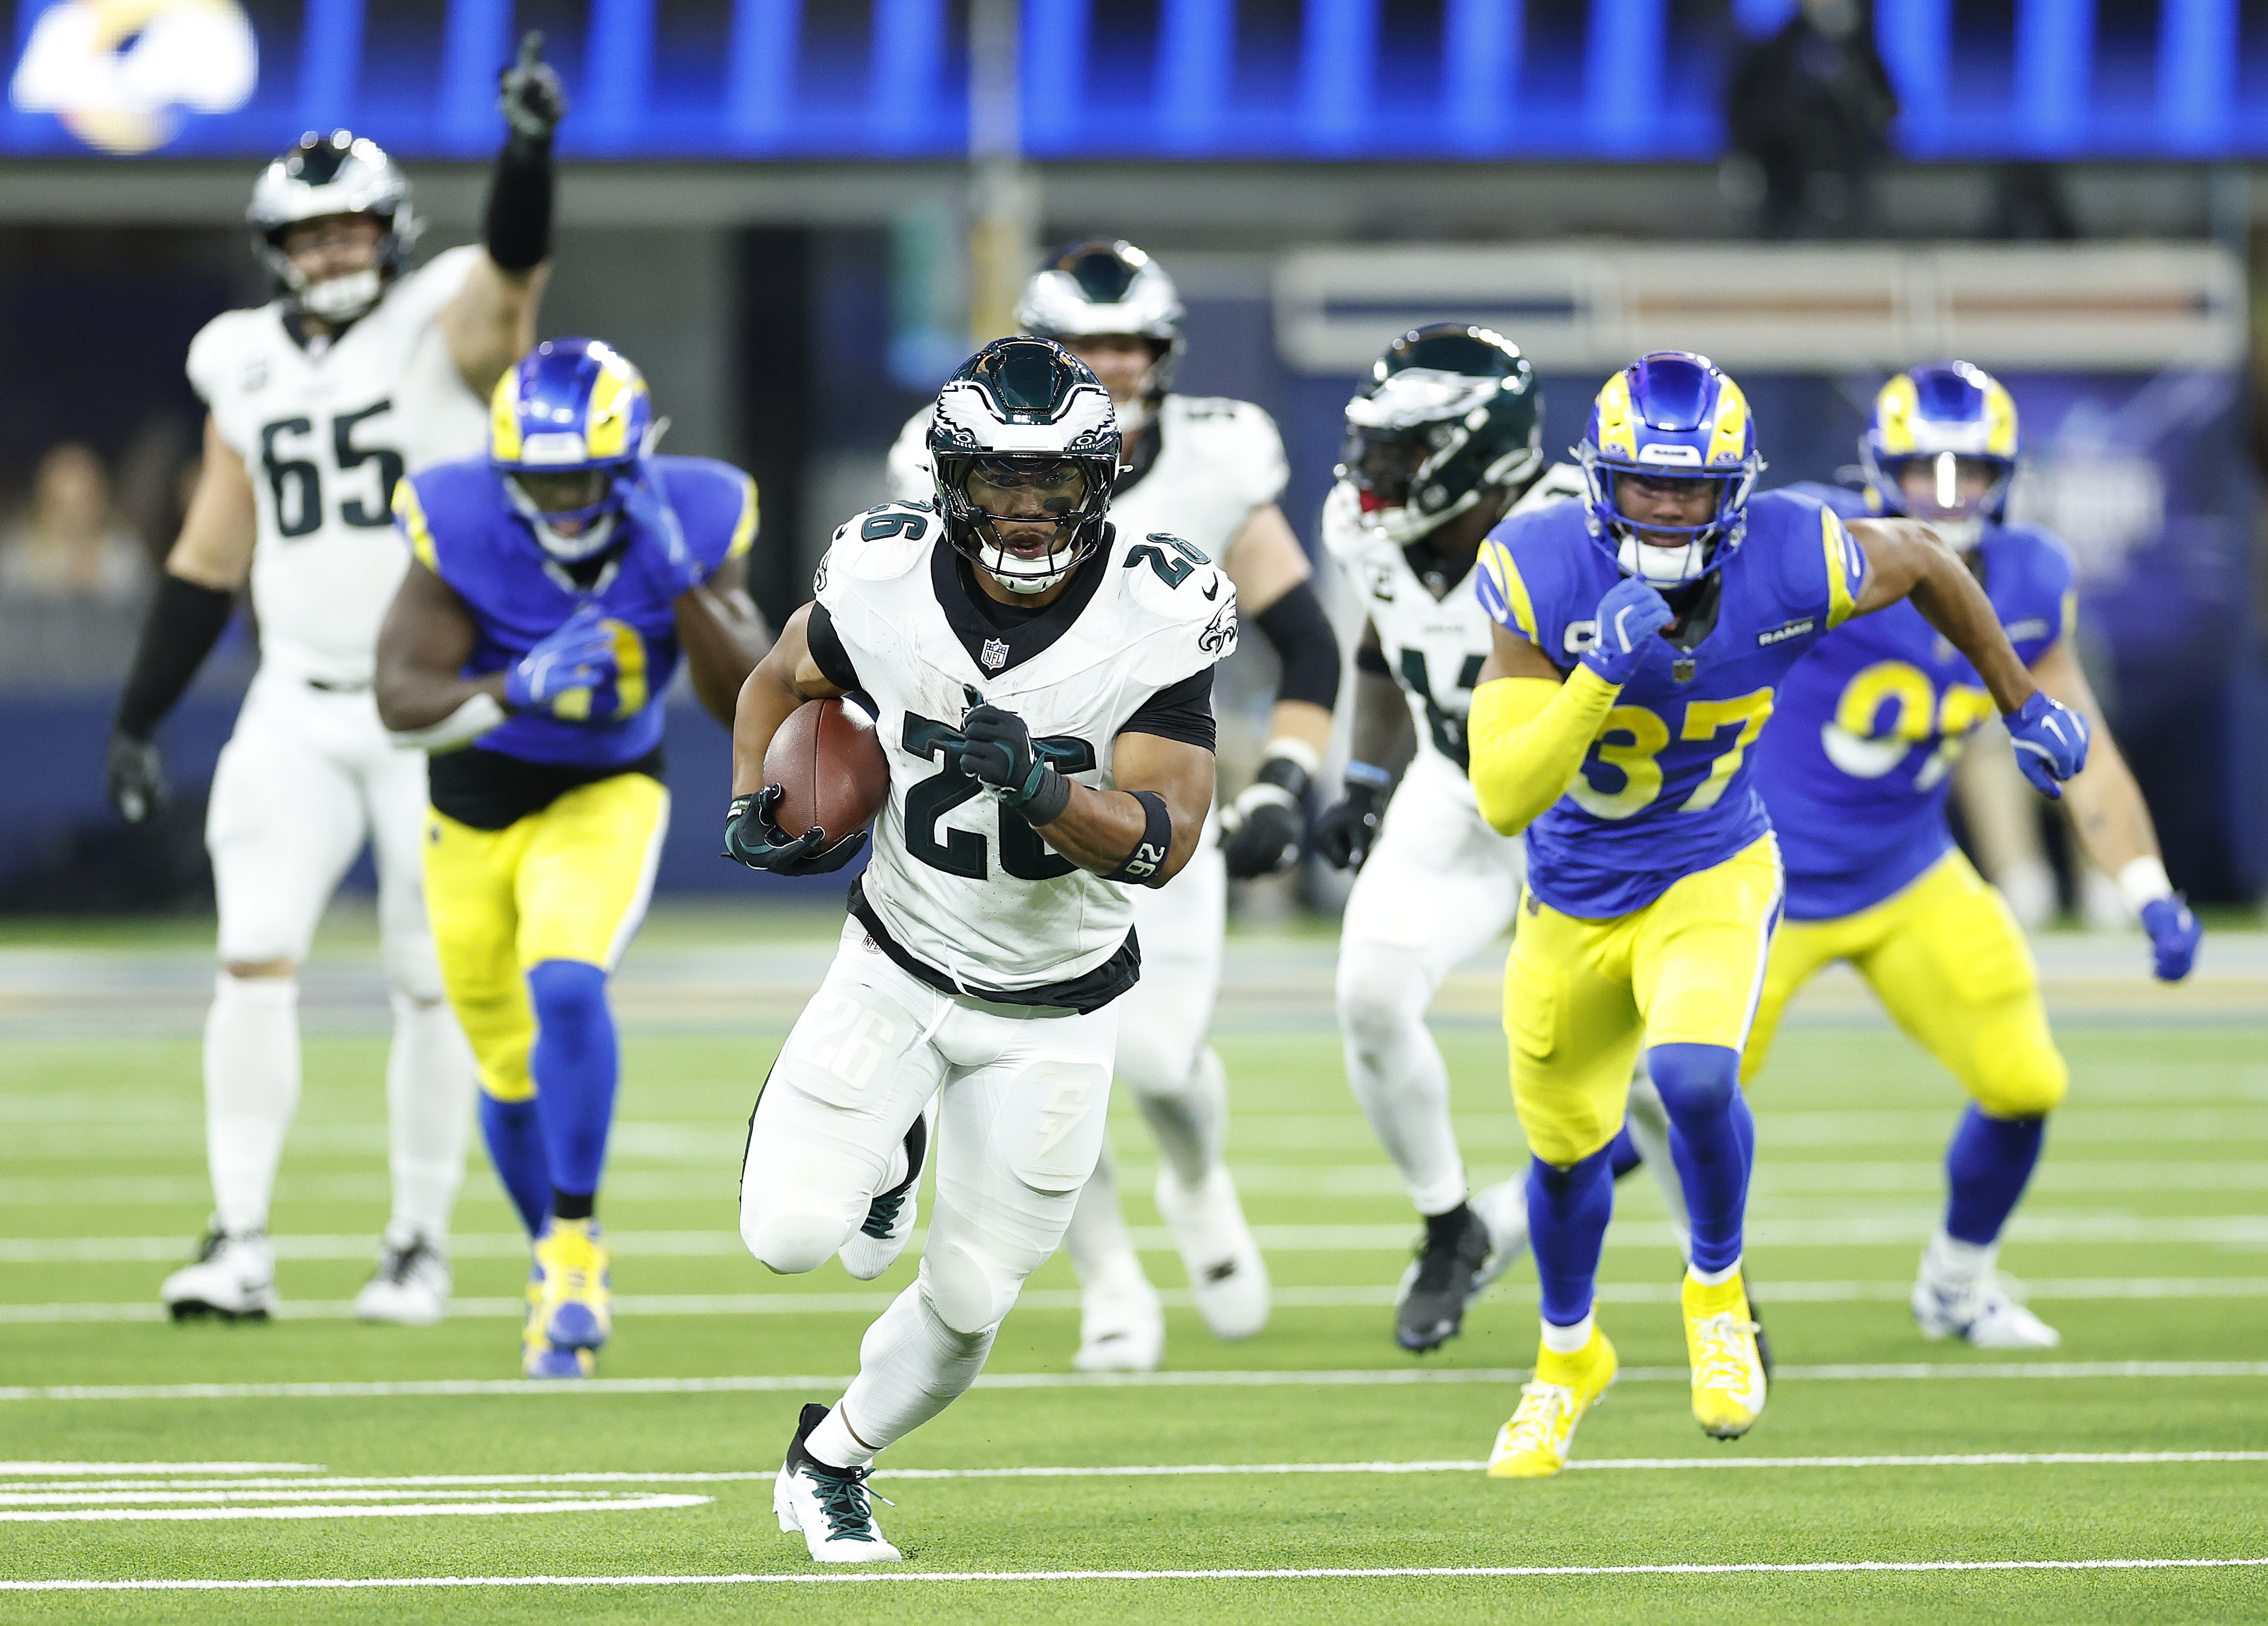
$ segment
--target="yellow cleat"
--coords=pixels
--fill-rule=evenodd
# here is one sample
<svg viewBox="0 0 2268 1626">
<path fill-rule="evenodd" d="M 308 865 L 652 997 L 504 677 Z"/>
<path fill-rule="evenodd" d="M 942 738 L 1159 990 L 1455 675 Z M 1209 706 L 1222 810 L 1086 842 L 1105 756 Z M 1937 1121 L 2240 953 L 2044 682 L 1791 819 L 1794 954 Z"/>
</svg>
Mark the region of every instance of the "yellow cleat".
<svg viewBox="0 0 2268 1626">
<path fill-rule="evenodd" d="M 1705 1432 L 1721 1440 L 1740 1438 L 1756 1423 L 1765 1405 L 1767 1382 L 1756 1342 L 1757 1325 L 1751 1316 L 1741 1276 L 1737 1272 L 1722 1284 L 1708 1285 L 1696 1281 L 1689 1272 L 1683 1284 L 1682 1299 L 1690 1372 L 1693 1413 Z"/>
<path fill-rule="evenodd" d="M 558 1350 L 594 1350 L 605 1343 L 611 1331 L 610 1254 L 593 1220 L 563 1220 L 556 1218 L 549 1221 L 534 1245 L 534 1267 L 540 1277 L 539 1299 L 534 1322 L 545 1340 Z"/>
<path fill-rule="evenodd" d="M 1498 1478 L 1532 1478 L 1555 1475 L 1566 1463 L 1576 1428 L 1585 1412 L 1602 1399 L 1619 1369 L 1613 1344 L 1595 1327 L 1588 1345 L 1576 1355 L 1562 1355 L 1541 1348 L 1533 1380 L 1522 1387 L 1521 1404 L 1499 1431 L 1487 1465 L 1487 1475 Z"/>
<path fill-rule="evenodd" d="M 542 1277 L 540 1270 L 532 1270 L 526 1285 L 526 1297 L 528 1307 L 522 1333 L 522 1373 L 526 1378 L 547 1380 L 589 1378 L 595 1375 L 596 1359 L 591 1349 L 556 1349 L 544 1334 L 542 1310 Z"/>
</svg>

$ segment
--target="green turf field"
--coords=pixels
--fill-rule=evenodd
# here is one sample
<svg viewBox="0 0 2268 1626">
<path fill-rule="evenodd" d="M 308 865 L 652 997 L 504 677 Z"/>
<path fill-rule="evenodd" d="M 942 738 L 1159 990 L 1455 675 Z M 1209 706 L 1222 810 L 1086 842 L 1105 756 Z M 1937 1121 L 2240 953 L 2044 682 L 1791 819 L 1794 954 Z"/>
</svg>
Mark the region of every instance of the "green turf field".
<svg viewBox="0 0 2268 1626">
<path fill-rule="evenodd" d="M 1671 1252 L 1646 1179 L 1621 1187 L 1602 1308 L 1626 1377 L 1577 1440 L 1578 1468 L 1543 1483 L 1492 1483 L 1476 1472 L 1534 1347 L 1532 1269 L 1516 1269 L 1441 1354 L 1418 1361 L 1392 1345 L 1390 1293 L 1416 1228 L 1347 1092 L 1327 1018 L 1329 944 L 1296 937 L 1239 945 L 1219 1041 L 1234 1083 L 1231 1151 L 1279 1290 L 1274 1322 L 1248 1344 L 1219 1345 L 1172 1293 L 1167 1372 L 1139 1384 L 1071 1379 L 1077 1302 L 1063 1261 L 1036 1276 L 976 1391 L 883 1459 L 881 1519 L 918 1578 L 770 1583 L 815 1572 L 769 1515 L 769 1483 L 800 1402 L 836 1397 L 865 1322 L 909 1277 L 770 1278 L 738 1246 L 733 1188 L 749 1097 L 825 942 L 812 928 L 759 953 L 704 919 L 659 926 L 625 972 L 626 1084 L 603 1214 L 616 1241 L 621 1317 L 598 1384 L 532 1392 L 514 1381 L 522 1245 L 494 1181 L 476 1168 L 457 1218 L 458 1314 L 431 1331 L 364 1327 L 342 1318 L 385 1215 L 379 1000 L 365 942 L 335 933 L 307 986 L 308 1085 L 274 1215 L 289 1316 L 268 1326 L 171 1326 L 155 1319 L 154 1287 L 199 1232 L 205 1210 L 195 1022 L 209 971 L 189 937 L 84 934 L 58 948 L 18 933 L 0 946 L 0 1581 L 454 1578 L 487 1584 L 408 1590 L 0 1592 L 0 1621 L 1117 1620 L 1760 1619 L 2155 1622 L 2268 1619 L 2268 1568 L 2157 1562 L 2268 1558 L 2268 1012 L 2247 982 L 2186 999 L 2139 987 L 2141 946 L 2051 984 L 2075 1088 L 2004 1259 L 2066 1343 L 2047 1355 L 2000 1357 L 1918 1340 L 1903 1300 L 1938 1200 L 1937 1152 L 1957 1110 L 1953 1087 L 1844 990 L 1800 1009 L 1763 1084 L 1749 1263 L 1784 1370 L 1762 1424 L 1737 1444 L 1705 1440 L 1687 1412 Z M 1520 1158 L 1480 977 L 1453 988 L 1443 1026 L 1476 1181 L 1509 1174 Z M 1152 1156 L 1123 1106 L 1113 1122 L 1130 1192 L 1146 1192 Z M 1130 1210 L 1160 1286 L 1183 1283 L 1145 1196 Z M 644 1578 L 569 1591 L 534 1578 Z M 1613 1574 L 1640 1566 L 1759 1566 Z"/>
</svg>

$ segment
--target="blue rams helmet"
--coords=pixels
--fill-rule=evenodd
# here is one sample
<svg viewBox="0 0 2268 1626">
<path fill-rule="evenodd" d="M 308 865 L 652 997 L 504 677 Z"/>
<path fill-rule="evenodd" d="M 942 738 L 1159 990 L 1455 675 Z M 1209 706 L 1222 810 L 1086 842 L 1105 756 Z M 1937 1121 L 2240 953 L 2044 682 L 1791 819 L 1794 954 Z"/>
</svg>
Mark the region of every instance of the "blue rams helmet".
<svg viewBox="0 0 2268 1626">
<path fill-rule="evenodd" d="M 621 510 L 615 479 L 631 473 L 659 437 L 650 392 L 637 367 L 602 341 L 569 337 L 540 343 L 500 379 L 491 400 L 490 458 L 513 506 L 526 518 L 546 554 L 568 563 L 592 557 L 611 542 Z M 587 475 L 580 482 L 557 477 Z"/>
<path fill-rule="evenodd" d="M 1979 540 L 1985 519 L 2000 519 L 2019 454 L 2018 418 L 2013 399 L 2000 382 L 1970 363 L 1952 361 L 1918 367 L 1890 379 L 1877 396 L 1872 422 L 1860 441 L 1860 454 L 1871 496 L 1884 511 L 1927 520 L 1951 545 L 1966 549 Z M 1904 489 L 1907 475 L 1924 466 L 1932 476 L 1931 501 L 1917 502 Z M 1973 493 L 1974 478 L 1981 474 L 1985 482 L 1981 496 Z M 1972 484 L 1972 495 L 1962 497 L 1962 484 Z"/>
<path fill-rule="evenodd" d="M 1747 501 L 1764 465 L 1758 452 L 1753 418 L 1738 385 L 1705 357 L 1678 350 L 1650 353 L 1609 378 L 1596 398 L 1584 441 L 1574 451 L 1587 485 L 1588 527 L 1593 539 L 1625 573 L 1663 589 L 1697 580 L 1728 557 L 1744 535 Z M 1672 526 L 1633 519 L 1618 507 L 1617 482 L 1622 475 L 1648 481 L 1707 482 L 1716 497 L 1709 519 L 1693 526 Z"/>
</svg>

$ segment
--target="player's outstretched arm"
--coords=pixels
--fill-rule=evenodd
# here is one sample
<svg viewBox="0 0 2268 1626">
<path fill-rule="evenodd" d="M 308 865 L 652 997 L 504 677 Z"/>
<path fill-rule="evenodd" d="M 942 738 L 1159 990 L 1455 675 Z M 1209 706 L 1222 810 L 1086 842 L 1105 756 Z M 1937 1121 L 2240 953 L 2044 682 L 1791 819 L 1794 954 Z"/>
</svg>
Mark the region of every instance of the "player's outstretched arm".
<svg viewBox="0 0 2268 1626">
<path fill-rule="evenodd" d="M 1057 779 L 1068 792 L 1059 813 L 1043 820 L 1044 807 L 1031 809 L 1033 826 L 1052 849 L 1080 867 L 1131 884 L 1158 887 L 1179 872 L 1195 852 L 1210 805 L 1215 776 L 1214 754 L 1204 747 L 1154 734 L 1125 732 L 1116 738 L 1112 769 L 1118 788 L 1103 791 Z"/>
<path fill-rule="evenodd" d="M 180 535 L 168 555 L 163 577 L 137 642 L 135 658 L 114 717 L 106 768 L 107 791 L 128 823 L 140 823 L 164 806 L 168 791 L 153 736 L 225 629 L 236 596 L 248 578 L 257 533 L 255 496 L 242 460 L 224 441 L 210 415 L 204 430 L 202 467 Z"/>
<path fill-rule="evenodd" d="M 567 108 L 563 90 L 556 73 L 540 59 L 541 32 L 524 36 L 518 62 L 499 76 L 499 104 L 511 132 L 497 162 L 483 222 L 483 256 L 472 266 L 462 288 L 441 313 L 440 326 L 460 372 L 470 387 L 485 401 L 504 372 L 534 345 L 537 312 L 549 271 L 554 191 L 552 136 Z"/>
<path fill-rule="evenodd" d="M 2030 670 L 2043 691 L 2088 720 L 2092 744 L 2085 767 L 2064 786 L 2073 825 L 2089 859 L 2116 879 L 2152 939 L 2155 973 L 2163 980 L 2178 981 L 2191 970 L 2202 931 L 2183 898 L 2173 891 L 2146 804 L 2108 727 L 2099 703 L 2066 637 L 2060 638 L 2033 662 Z"/>
<path fill-rule="evenodd" d="M 422 562 L 413 560 L 382 624 L 376 651 L 373 688 L 380 721 L 399 744 L 438 751 L 463 744 L 505 720 L 508 671 L 468 679 L 459 674 L 475 646 L 476 624 L 456 593 Z"/>
<path fill-rule="evenodd" d="M 729 730 L 735 726 L 740 695 L 771 641 L 766 622 L 747 592 L 746 557 L 728 559 L 707 581 L 685 590 L 672 602 L 676 629 L 687 659 L 689 680 L 703 707 Z"/>
<path fill-rule="evenodd" d="M 2046 796 L 2060 797 L 2059 783 L 2076 776 L 2087 761 L 2090 728 L 2088 719 L 2043 693 L 2007 637 L 1988 598 L 1960 555 L 1926 525 L 1902 519 L 1853 520 L 1848 528 L 1867 558 L 1867 577 L 1852 613 L 1867 614 L 1905 599 L 1975 666 L 2006 720 L 2026 776 Z"/>
</svg>

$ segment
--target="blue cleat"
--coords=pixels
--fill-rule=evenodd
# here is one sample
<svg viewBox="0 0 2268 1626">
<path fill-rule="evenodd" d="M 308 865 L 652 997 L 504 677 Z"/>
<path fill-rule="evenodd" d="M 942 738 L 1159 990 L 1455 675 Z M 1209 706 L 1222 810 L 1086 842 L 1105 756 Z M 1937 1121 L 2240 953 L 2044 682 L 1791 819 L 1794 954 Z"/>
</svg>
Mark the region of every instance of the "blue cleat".
<svg viewBox="0 0 2268 1626">
<path fill-rule="evenodd" d="M 548 1343 L 561 1350 L 594 1350 L 605 1343 L 611 1332 L 610 1254 L 593 1220 L 562 1220 L 549 1219 L 534 1245 L 536 1310 L 533 1321 Z"/>
<path fill-rule="evenodd" d="M 541 1380 L 571 1380 L 595 1376 L 596 1356 L 589 1348 L 560 1348 L 544 1335 L 542 1310 L 542 1272 L 533 1268 L 525 1291 L 529 1308 L 523 1328 L 522 1373 L 525 1378 Z"/>
</svg>

